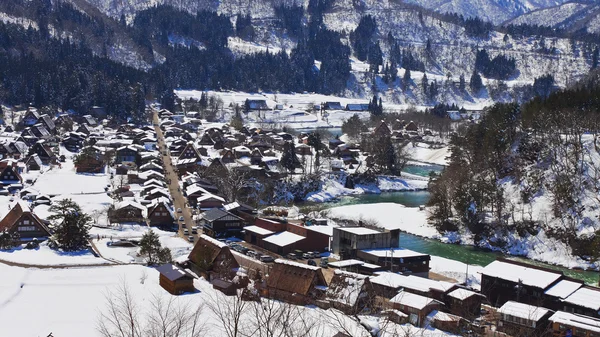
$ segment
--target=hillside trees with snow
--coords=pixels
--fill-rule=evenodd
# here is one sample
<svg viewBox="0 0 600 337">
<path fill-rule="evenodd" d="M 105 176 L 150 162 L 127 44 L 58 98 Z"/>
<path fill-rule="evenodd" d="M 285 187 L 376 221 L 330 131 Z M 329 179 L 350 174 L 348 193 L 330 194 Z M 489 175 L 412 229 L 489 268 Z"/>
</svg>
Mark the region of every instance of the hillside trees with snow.
<svg viewBox="0 0 600 337">
<path fill-rule="evenodd" d="M 600 207 L 600 182 L 600 150 L 598 133 L 600 129 L 600 87 L 587 83 L 573 89 L 552 93 L 546 98 L 541 97 L 521 106 L 514 104 L 497 104 L 487 110 L 479 124 L 467 126 L 451 138 L 452 153 L 448 167 L 431 182 L 431 219 L 440 231 L 455 230 L 472 234 L 475 243 L 497 245 L 500 249 L 510 243 L 505 238 L 515 235 L 523 239 L 540 233 L 569 247 L 574 255 L 587 259 L 597 253 L 594 247 L 600 233 L 600 224 L 594 215 L 594 210 Z"/>
</svg>

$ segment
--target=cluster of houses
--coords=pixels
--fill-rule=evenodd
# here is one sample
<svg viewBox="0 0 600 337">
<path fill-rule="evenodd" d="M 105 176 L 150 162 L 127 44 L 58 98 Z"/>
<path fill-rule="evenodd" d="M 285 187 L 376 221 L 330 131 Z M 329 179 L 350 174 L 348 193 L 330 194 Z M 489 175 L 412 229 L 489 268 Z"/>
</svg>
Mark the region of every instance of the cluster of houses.
<svg viewBox="0 0 600 337">
<path fill-rule="evenodd" d="M 357 240 L 337 249 L 349 251 L 351 246 L 358 244 L 357 249 L 349 254 L 367 253 L 380 258 L 376 261 L 353 259 L 330 262 L 328 269 L 279 258 L 265 268 L 253 270 L 246 265 L 244 255 L 233 250 L 227 244 L 206 235 L 201 235 L 185 263 L 180 267 L 189 271 L 181 274 L 186 283 L 197 274 L 203 276 L 217 289 L 228 295 L 235 295 L 239 289 L 244 289 L 251 281 L 261 296 L 299 305 L 316 305 L 322 308 L 334 308 L 351 315 L 367 312 L 380 314 L 399 324 L 410 323 L 416 326 L 432 326 L 441 330 L 457 333 L 471 330 L 484 312 L 492 316 L 483 317 L 497 327 L 495 331 L 512 336 L 577 336 L 592 337 L 600 334 L 600 288 L 585 285 L 582 281 L 571 279 L 559 272 L 509 260 L 498 259 L 481 270 L 482 279 L 480 292 L 456 283 L 425 278 L 426 272 L 419 273 L 414 260 L 410 270 L 390 267 L 395 262 L 382 260 L 387 255 L 374 253 L 377 249 L 361 249 L 364 244 Z M 368 231 L 363 227 L 341 228 L 341 232 L 363 235 L 378 235 Z M 423 270 L 428 269 L 428 257 L 422 257 Z M 392 249 L 397 256 L 404 256 L 401 248 Z M 347 234 L 335 239 L 346 243 Z M 419 258 L 418 253 L 407 252 L 408 256 Z M 382 236 L 374 239 L 383 242 L 389 239 Z M 401 264 L 403 257 L 399 257 L 394 261 Z M 387 259 L 391 254 L 388 249 L 378 249 L 382 252 L 388 250 Z M 378 261 L 379 267 L 369 266 Z M 396 233 L 388 233 L 393 238 Z"/>
</svg>

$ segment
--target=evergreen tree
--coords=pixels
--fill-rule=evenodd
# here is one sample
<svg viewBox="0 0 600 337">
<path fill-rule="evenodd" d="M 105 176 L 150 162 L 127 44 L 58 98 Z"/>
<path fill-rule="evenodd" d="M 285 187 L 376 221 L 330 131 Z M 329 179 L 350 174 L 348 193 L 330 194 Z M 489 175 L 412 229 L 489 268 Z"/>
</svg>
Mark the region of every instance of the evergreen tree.
<svg viewBox="0 0 600 337">
<path fill-rule="evenodd" d="M 593 52 L 592 57 L 592 69 L 594 69 L 598 67 L 599 61 L 600 51 L 599 47 L 596 47 Z"/>
<path fill-rule="evenodd" d="M 377 25 L 375 20 L 371 15 L 367 15 L 362 17 L 355 31 L 351 33 L 350 39 L 356 56 L 358 60 L 365 61 L 369 56 L 370 50 L 374 45 L 372 41 L 374 35 L 377 30 Z"/>
<path fill-rule="evenodd" d="M 296 155 L 295 150 L 295 146 L 293 142 L 285 142 L 281 159 L 281 165 L 287 170 L 291 173 L 293 173 L 298 165 L 299 161 Z"/>
<path fill-rule="evenodd" d="M 466 83 L 464 75 L 461 74 L 459 80 L 459 90 L 464 92 L 466 87 Z"/>
<path fill-rule="evenodd" d="M 66 251 L 75 251 L 80 250 L 86 247 L 88 243 L 88 232 L 92 221 L 90 216 L 82 211 L 79 205 L 70 199 L 65 199 L 53 204 L 49 209 L 50 213 L 55 213 L 47 218 L 55 223 L 53 240 L 57 247 Z"/>
<path fill-rule="evenodd" d="M 397 63 L 393 60 L 392 59 L 389 67 L 389 71 L 390 77 L 391 82 L 395 82 L 398 77 L 398 74 Z"/>
<path fill-rule="evenodd" d="M 139 254 L 145 258 L 148 265 L 162 264 L 171 262 L 172 259 L 170 249 L 166 247 L 162 247 L 157 234 L 151 229 L 143 235 L 139 245 L 140 249 Z"/>
<path fill-rule="evenodd" d="M 372 118 L 376 117 L 380 117 L 383 113 L 381 97 L 378 101 L 377 95 L 375 93 L 372 99 L 369 103 L 368 109 L 371 114 Z"/>
<path fill-rule="evenodd" d="M 383 54 L 381 49 L 379 43 L 375 43 L 370 47 L 368 55 L 368 62 L 370 66 L 370 71 L 373 73 L 377 74 L 379 71 L 379 66 L 383 64 Z"/>
<path fill-rule="evenodd" d="M 477 72 L 475 70 L 471 76 L 469 85 L 473 93 L 478 93 L 483 87 L 483 82 L 481 77 Z"/>
<path fill-rule="evenodd" d="M 20 243 L 20 237 L 17 231 L 12 233 L 8 230 L 3 230 L 5 231 L 0 232 L 0 249 L 10 249 L 14 247 Z"/>
<path fill-rule="evenodd" d="M 233 116 L 230 123 L 230 126 L 237 130 L 241 130 L 242 129 L 244 125 L 243 123 L 243 119 L 241 114 L 241 110 L 238 105 L 236 108 Z"/>
<path fill-rule="evenodd" d="M 403 78 L 403 82 L 405 87 L 409 87 L 412 80 L 411 76 L 411 72 L 410 69 L 405 69 L 405 72 Z"/>
<path fill-rule="evenodd" d="M 315 154 L 314 167 L 316 172 L 319 170 L 320 166 L 320 154 L 322 145 L 321 138 L 321 134 L 317 132 L 314 132 L 309 135 L 307 145 L 313 147 Z"/>
<path fill-rule="evenodd" d="M 424 73 L 421 81 L 421 85 L 423 93 L 423 94 L 427 95 L 429 94 L 428 90 L 429 82 L 428 84 L 428 79 L 425 73 Z"/>
</svg>

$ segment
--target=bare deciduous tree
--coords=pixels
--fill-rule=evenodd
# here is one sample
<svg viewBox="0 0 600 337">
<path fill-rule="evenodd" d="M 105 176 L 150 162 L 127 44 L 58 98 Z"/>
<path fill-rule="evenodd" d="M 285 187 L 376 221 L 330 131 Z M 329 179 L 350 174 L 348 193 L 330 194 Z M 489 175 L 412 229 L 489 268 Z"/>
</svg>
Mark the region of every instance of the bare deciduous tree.
<svg viewBox="0 0 600 337">
<path fill-rule="evenodd" d="M 203 305 L 193 306 L 189 304 L 183 305 L 174 297 L 170 297 L 167 301 L 163 296 L 155 294 L 151 297 L 148 306 L 149 312 L 142 311 L 140 304 L 136 300 L 124 280 L 114 291 L 110 291 L 105 294 L 106 308 L 100 314 L 97 323 L 97 331 L 104 337 L 198 337 L 203 336 L 205 323 L 201 319 Z"/>
</svg>

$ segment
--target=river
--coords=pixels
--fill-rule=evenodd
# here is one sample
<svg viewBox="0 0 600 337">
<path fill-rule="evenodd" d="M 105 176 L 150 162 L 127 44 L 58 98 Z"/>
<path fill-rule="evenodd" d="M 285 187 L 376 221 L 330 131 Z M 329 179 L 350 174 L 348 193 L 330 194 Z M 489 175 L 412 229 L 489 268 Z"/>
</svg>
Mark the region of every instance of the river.
<svg viewBox="0 0 600 337">
<path fill-rule="evenodd" d="M 481 249 L 471 246 L 443 243 L 439 241 L 425 238 L 406 233 L 401 233 L 400 242 L 401 247 L 423 253 L 447 258 L 469 264 L 484 266 L 490 263 L 499 257 L 503 257 L 549 268 L 561 271 L 566 275 L 578 279 L 582 280 L 589 284 L 597 285 L 600 275 L 598 272 L 573 270 L 566 268 L 543 263 L 519 257 L 507 256 L 500 253 Z M 410 207 L 417 207 L 426 203 L 429 198 L 429 192 L 425 191 L 419 191 L 415 192 L 389 192 L 378 194 L 368 194 L 353 196 L 342 197 L 335 201 L 321 204 L 322 209 L 332 208 L 345 205 L 378 203 L 389 202 L 401 204 Z"/>
</svg>

